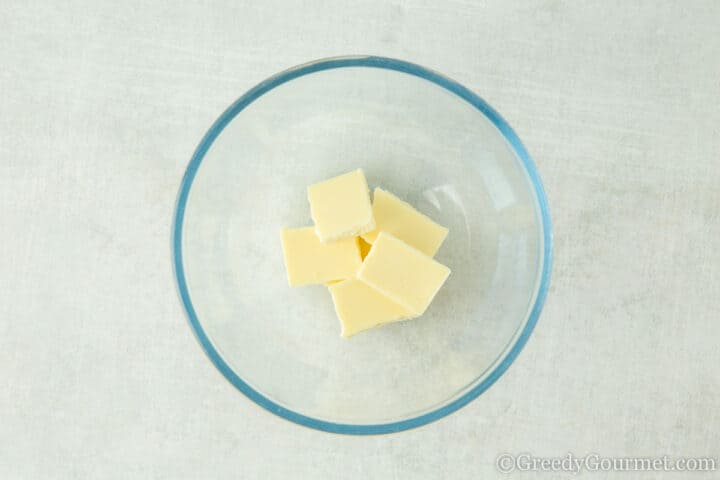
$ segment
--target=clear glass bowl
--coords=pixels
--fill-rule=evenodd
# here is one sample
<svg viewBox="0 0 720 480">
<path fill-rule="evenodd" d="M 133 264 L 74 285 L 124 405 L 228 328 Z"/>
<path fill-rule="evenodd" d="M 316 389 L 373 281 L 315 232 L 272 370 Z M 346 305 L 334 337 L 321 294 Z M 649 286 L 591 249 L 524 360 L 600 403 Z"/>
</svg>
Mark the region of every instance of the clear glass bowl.
<svg viewBox="0 0 720 480">
<path fill-rule="evenodd" d="M 293 422 L 325 431 L 353 434 L 389 433 L 423 425 L 457 410 L 491 386 L 515 359 L 536 324 L 548 288 L 551 262 L 551 230 L 549 213 L 541 182 L 529 155 L 512 129 L 486 102 L 456 82 L 418 65 L 388 58 L 357 56 L 320 60 L 289 69 L 258 84 L 228 108 L 205 135 L 190 162 L 180 188 L 173 232 L 173 255 L 179 293 L 194 332 L 210 359 L 229 381 L 256 403 Z M 451 230 L 436 259 L 452 268 L 452 274 L 422 318 L 386 326 L 343 340 L 328 291 L 322 286 L 291 288 L 286 283 L 279 228 L 312 225 L 305 191 L 307 185 L 362 166 L 371 187 L 383 186 Z"/>
</svg>

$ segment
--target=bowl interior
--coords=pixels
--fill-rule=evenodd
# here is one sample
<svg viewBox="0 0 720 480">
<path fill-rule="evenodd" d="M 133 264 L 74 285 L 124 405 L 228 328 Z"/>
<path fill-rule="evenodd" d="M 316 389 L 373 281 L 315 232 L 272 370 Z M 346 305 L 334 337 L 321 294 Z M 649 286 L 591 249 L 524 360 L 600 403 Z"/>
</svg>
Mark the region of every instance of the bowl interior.
<svg viewBox="0 0 720 480">
<path fill-rule="evenodd" d="M 217 355 L 253 390 L 280 407 L 323 422 L 363 425 L 398 422 L 426 414 L 453 402 L 489 375 L 506 356 L 527 323 L 538 294 L 543 266 L 543 226 L 537 191 L 516 151 L 495 124 L 472 104 L 430 80 L 392 69 L 349 66 L 307 73 L 273 87 L 250 103 L 223 128 L 203 157 L 190 184 L 182 222 L 182 268 L 195 316 Z M 436 259 L 452 268 L 452 274 L 423 317 L 342 339 L 329 292 L 322 286 L 291 288 L 287 285 L 280 242 L 280 228 L 312 225 L 305 191 L 307 185 L 362 166 L 371 188 L 383 186 L 451 230 Z"/>
</svg>

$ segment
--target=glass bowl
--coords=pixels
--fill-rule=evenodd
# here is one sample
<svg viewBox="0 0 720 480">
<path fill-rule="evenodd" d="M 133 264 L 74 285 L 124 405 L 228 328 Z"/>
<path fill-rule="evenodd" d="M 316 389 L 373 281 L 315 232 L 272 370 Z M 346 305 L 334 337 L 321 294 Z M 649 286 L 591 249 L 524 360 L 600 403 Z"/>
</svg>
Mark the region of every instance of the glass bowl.
<svg viewBox="0 0 720 480">
<path fill-rule="evenodd" d="M 192 157 L 180 187 L 173 227 L 173 260 L 180 297 L 197 338 L 212 362 L 234 386 L 265 409 L 299 424 L 326 431 L 350 434 L 388 433 L 420 426 L 453 412 L 481 394 L 502 375 L 517 356 L 535 326 L 547 292 L 551 266 L 551 227 L 546 199 L 538 174 L 525 148 L 505 120 L 482 99 L 453 80 L 415 64 L 389 58 L 354 56 L 319 60 L 286 70 L 258 84 L 232 104 L 212 125 Z M 372 188 L 382 186 L 415 206 L 451 231 L 435 258 L 452 269 L 451 275 L 423 317 L 385 326 L 343 340 L 328 290 L 323 286 L 288 287 L 280 240 L 280 228 L 312 225 L 305 189 L 309 184 L 362 167 Z"/>
</svg>

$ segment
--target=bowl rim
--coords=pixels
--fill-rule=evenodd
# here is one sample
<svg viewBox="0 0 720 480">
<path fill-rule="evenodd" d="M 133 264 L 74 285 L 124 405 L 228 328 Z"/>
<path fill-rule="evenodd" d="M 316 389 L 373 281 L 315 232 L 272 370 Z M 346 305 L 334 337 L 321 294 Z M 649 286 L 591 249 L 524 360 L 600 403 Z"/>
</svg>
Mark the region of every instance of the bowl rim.
<svg viewBox="0 0 720 480">
<path fill-rule="evenodd" d="M 457 82 L 432 70 L 410 62 L 387 57 L 354 55 L 320 59 L 289 68 L 261 82 L 249 90 L 228 107 L 212 125 L 204 136 L 193 154 L 182 179 L 177 199 L 172 230 L 172 257 L 177 288 L 190 325 L 199 343 L 211 361 L 229 382 L 250 399 L 267 410 L 287 420 L 303 426 L 332 433 L 362 435 L 393 433 L 422 426 L 453 413 L 476 398 L 496 382 L 516 359 L 535 327 L 547 296 L 550 281 L 552 260 L 552 228 L 548 204 L 541 180 L 533 161 L 517 135 L 500 114 L 479 96 Z M 489 119 L 501 133 L 515 152 L 531 181 L 539 208 L 543 231 L 543 262 L 538 290 L 526 324 L 504 357 L 487 376 L 459 397 L 449 403 L 415 417 L 394 422 L 375 424 L 347 424 L 318 419 L 301 414 L 278 404 L 249 385 L 226 363 L 210 341 L 201 324 L 192 304 L 186 281 L 182 253 L 183 221 L 189 193 L 196 174 L 208 149 L 223 130 L 242 110 L 264 94 L 293 79 L 317 72 L 345 67 L 361 67 L 385 69 L 409 74 L 428 81 L 456 95 L 473 106 Z"/>
</svg>

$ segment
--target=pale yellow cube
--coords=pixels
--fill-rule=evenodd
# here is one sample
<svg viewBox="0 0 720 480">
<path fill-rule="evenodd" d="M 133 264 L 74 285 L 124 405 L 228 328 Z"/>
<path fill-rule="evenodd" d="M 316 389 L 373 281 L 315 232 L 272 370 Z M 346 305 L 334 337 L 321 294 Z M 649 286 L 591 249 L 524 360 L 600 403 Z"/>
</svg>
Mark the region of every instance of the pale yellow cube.
<svg viewBox="0 0 720 480">
<path fill-rule="evenodd" d="M 360 253 L 363 260 L 367 255 L 371 249 L 372 245 L 368 243 L 360 237 L 356 237 Z M 326 285 L 331 285 L 345 280 L 343 279 L 331 280 L 333 281 L 326 282 L 325 281 Z"/>
<path fill-rule="evenodd" d="M 329 290 L 332 296 L 336 312 L 342 327 L 341 336 L 349 337 L 359 332 L 387 323 L 407 319 L 413 316 L 404 308 L 389 299 L 358 279 L 349 279 L 329 286 Z"/>
<path fill-rule="evenodd" d="M 315 231 L 321 242 L 326 243 L 360 235 L 375 229 L 375 222 L 370 201 L 368 185 L 362 170 L 358 169 L 349 173 L 335 177 L 308 187 L 308 196 L 312 218 L 315 224 Z"/>
<path fill-rule="evenodd" d="M 422 315 L 450 274 L 450 269 L 415 248 L 387 233 L 381 232 L 377 237 L 370 252 L 364 261 L 357 274 L 357 278 L 417 316 Z"/>
<path fill-rule="evenodd" d="M 448 234 L 448 229 L 438 224 L 396 196 L 380 188 L 375 188 L 372 208 L 376 224 L 376 229 L 361 236 L 369 243 L 373 243 L 381 231 L 389 233 L 429 256 L 434 256 Z"/>
<path fill-rule="evenodd" d="M 290 286 L 324 283 L 354 277 L 362 262 L 357 238 L 351 238 L 327 244 L 321 243 L 317 237 L 313 227 L 283 229 L 281 233 L 283 250 L 288 279 Z"/>
</svg>

